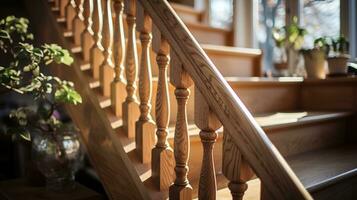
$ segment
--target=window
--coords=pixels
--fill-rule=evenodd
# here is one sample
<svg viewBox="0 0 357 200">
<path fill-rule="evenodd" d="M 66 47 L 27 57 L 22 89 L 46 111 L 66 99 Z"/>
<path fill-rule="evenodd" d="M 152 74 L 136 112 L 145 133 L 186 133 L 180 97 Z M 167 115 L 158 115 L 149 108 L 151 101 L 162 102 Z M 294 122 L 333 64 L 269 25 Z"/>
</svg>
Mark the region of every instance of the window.
<svg viewBox="0 0 357 200">
<path fill-rule="evenodd" d="M 340 0 L 303 0 L 303 7 L 302 11 L 301 24 L 307 29 L 308 33 L 305 37 L 305 46 L 309 47 L 313 47 L 313 40 L 319 37 L 323 36 L 334 37 L 340 35 Z"/>
<path fill-rule="evenodd" d="M 210 21 L 211 25 L 215 27 L 226 28 L 230 28 L 232 23 L 232 19 L 233 11 L 232 7 L 233 3 L 233 0 L 211 0 L 210 13 Z"/>
</svg>

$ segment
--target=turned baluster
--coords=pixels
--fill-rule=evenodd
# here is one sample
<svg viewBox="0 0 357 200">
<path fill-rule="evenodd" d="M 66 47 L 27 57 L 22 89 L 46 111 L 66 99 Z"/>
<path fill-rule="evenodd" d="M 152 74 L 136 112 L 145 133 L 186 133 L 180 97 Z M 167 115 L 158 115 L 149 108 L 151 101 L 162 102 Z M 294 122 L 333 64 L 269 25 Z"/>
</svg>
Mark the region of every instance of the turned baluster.
<svg viewBox="0 0 357 200">
<path fill-rule="evenodd" d="M 81 35 L 81 39 L 82 49 L 83 60 L 87 62 L 90 58 L 90 49 L 94 44 L 94 34 L 92 28 L 93 20 L 92 22 L 93 4 L 93 0 L 84 0 L 83 10 L 83 14 L 85 26 L 85 28 Z"/>
<path fill-rule="evenodd" d="M 66 8 L 66 29 L 68 30 L 72 30 L 73 26 L 73 21 L 75 17 L 76 13 L 76 5 L 75 0 L 70 0 L 67 5 Z"/>
<path fill-rule="evenodd" d="M 76 14 L 73 23 L 73 29 L 72 27 L 73 32 L 74 44 L 76 45 L 80 45 L 81 39 L 81 34 L 84 30 L 85 29 L 83 13 L 83 2 L 86 0 L 75 0 L 76 4 Z"/>
<path fill-rule="evenodd" d="M 217 137 L 217 130 L 222 126 L 219 120 L 210 108 L 207 103 L 205 99 L 196 87 L 195 92 L 195 123 L 200 130 L 201 130 L 199 134 L 200 136 L 203 147 L 203 155 L 201 169 L 199 184 L 199 190 L 198 195 L 199 199 L 210 200 L 216 200 L 216 192 L 217 188 L 215 170 L 215 166 L 213 156 L 213 150 Z"/>
<path fill-rule="evenodd" d="M 114 27 L 114 42 L 113 53 L 114 61 L 115 69 L 114 67 L 115 73 L 115 77 L 112 83 L 111 88 L 111 97 L 112 107 L 114 112 L 116 116 L 121 117 L 122 115 L 122 104 L 125 100 L 126 92 L 125 85 L 126 87 L 125 81 L 123 75 L 124 68 L 125 48 L 125 40 L 123 20 L 124 0 L 114 0 L 114 6 L 113 4 L 115 14 Z"/>
<path fill-rule="evenodd" d="M 167 70 L 170 58 L 169 55 L 169 45 L 166 39 L 159 34 L 153 34 L 153 48 L 157 55 L 156 59 L 159 70 L 157 87 L 156 98 L 155 115 L 157 128 L 156 131 L 157 138 L 157 142 L 155 146 L 152 151 L 152 177 L 156 187 L 162 191 L 164 190 L 168 190 L 174 179 L 174 156 L 173 151 L 169 144 L 167 140 L 168 132 L 168 127 L 170 115 L 170 104 L 168 87 Z M 158 30 L 157 28 L 153 30 Z"/>
<path fill-rule="evenodd" d="M 59 7 L 60 2 L 59 1 L 61 0 L 54 0 L 54 8 L 58 9 Z"/>
<path fill-rule="evenodd" d="M 136 127 L 135 131 L 136 135 L 136 150 L 142 163 L 149 163 L 151 160 L 151 151 L 154 145 L 155 141 L 155 124 L 150 114 L 151 108 L 152 84 L 151 63 L 150 56 L 152 36 L 152 22 L 150 17 L 146 11 L 139 5 L 137 5 L 137 15 L 138 21 L 137 28 L 140 32 L 141 47 L 142 47 L 140 66 L 139 81 L 140 113 L 140 117 L 136 123 Z"/>
<path fill-rule="evenodd" d="M 242 156 L 238 148 L 232 140 L 230 135 L 227 130 L 224 130 L 223 139 L 223 147 L 222 156 L 223 154 L 222 163 L 222 172 L 226 178 L 230 181 L 227 187 L 230 189 L 233 200 L 242 200 L 245 192 L 249 188 L 246 182 L 250 180 L 254 176 L 254 172 L 251 169 L 246 161 Z"/>
<path fill-rule="evenodd" d="M 102 32 L 103 20 L 102 5 L 101 0 L 94 0 L 94 7 L 92 21 L 93 19 L 93 25 L 94 39 L 95 43 L 90 50 L 90 62 L 92 69 L 92 74 L 94 79 L 99 79 L 99 67 L 102 62 L 103 62 L 104 58 L 104 49 L 101 42 L 102 42 Z"/>
<path fill-rule="evenodd" d="M 101 65 L 100 66 L 100 82 L 102 91 L 104 96 L 110 96 L 111 92 L 111 82 L 113 81 L 114 75 L 114 65 L 112 61 L 112 56 L 113 34 L 113 25 L 112 16 L 111 9 L 112 11 L 111 4 L 111 0 L 105 0 L 106 4 L 104 6 L 104 10 L 103 27 L 102 34 L 103 40 L 102 38 L 102 43 L 104 50 L 104 59 Z"/>
<path fill-rule="evenodd" d="M 171 84 L 175 86 L 175 94 L 177 102 L 177 113 L 175 129 L 174 142 L 174 155 L 176 163 L 175 169 L 176 177 L 174 184 L 170 186 L 169 193 L 170 199 L 178 200 L 185 199 L 192 199 L 192 188 L 187 178 L 188 170 L 189 170 L 187 162 L 188 163 L 190 148 L 190 143 L 187 125 L 187 109 L 186 107 L 190 92 L 189 88 L 193 83 L 188 73 L 184 69 L 177 56 L 172 56 L 172 59 L 170 71 L 170 80 Z"/>
<path fill-rule="evenodd" d="M 60 16 L 61 18 L 65 17 L 66 8 L 67 4 L 68 6 L 69 0 L 61 0 L 60 3 L 59 8 L 60 12 Z"/>
<path fill-rule="evenodd" d="M 135 137 L 135 123 L 139 116 L 139 104 L 137 100 L 136 94 L 136 83 L 138 67 L 138 61 L 136 41 L 136 0 L 128 0 L 125 5 L 126 20 L 128 27 L 127 45 L 126 52 L 125 65 L 125 69 L 127 84 L 126 86 L 127 96 L 122 106 L 123 114 L 123 124 L 124 130 L 129 138 Z"/>
</svg>

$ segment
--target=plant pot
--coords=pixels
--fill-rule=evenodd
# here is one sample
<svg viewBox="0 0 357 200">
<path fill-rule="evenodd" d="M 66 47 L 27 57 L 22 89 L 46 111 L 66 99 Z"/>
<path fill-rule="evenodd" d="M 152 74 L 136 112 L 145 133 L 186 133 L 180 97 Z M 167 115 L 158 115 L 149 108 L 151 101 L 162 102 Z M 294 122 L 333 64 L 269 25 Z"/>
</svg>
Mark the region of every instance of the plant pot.
<svg viewBox="0 0 357 200">
<path fill-rule="evenodd" d="M 53 191 L 68 191 L 74 189 L 75 185 L 74 178 L 74 174 L 77 170 L 82 160 L 83 154 L 80 147 L 80 143 L 76 134 L 72 132 L 64 132 L 60 133 L 56 132 L 42 132 L 41 134 L 37 134 L 33 139 L 32 146 L 32 158 L 40 172 L 46 177 L 46 189 Z"/>
<path fill-rule="evenodd" d="M 347 70 L 348 66 L 347 65 L 347 61 L 349 60 L 350 56 L 345 54 L 337 56 L 327 58 L 328 66 L 329 70 L 329 74 L 332 75 L 342 75 L 347 74 Z"/>
<path fill-rule="evenodd" d="M 325 68 L 325 53 L 323 50 L 313 49 L 311 50 L 304 50 L 303 53 L 305 65 L 305 67 L 308 79 L 309 78 L 317 78 L 322 79 L 326 77 Z"/>
</svg>

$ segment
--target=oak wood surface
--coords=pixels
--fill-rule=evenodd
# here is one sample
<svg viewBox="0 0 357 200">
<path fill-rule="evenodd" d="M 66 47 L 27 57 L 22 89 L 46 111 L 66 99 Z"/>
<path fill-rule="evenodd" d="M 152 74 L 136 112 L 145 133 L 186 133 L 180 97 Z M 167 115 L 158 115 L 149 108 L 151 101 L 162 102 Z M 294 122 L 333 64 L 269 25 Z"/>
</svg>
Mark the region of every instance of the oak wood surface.
<svg viewBox="0 0 357 200">
<path fill-rule="evenodd" d="M 286 162 L 280 154 L 274 147 L 263 131 L 253 119 L 251 115 L 223 78 L 219 73 L 216 68 L 208 58 L 192 36 L 186 29 L 184 24 L 172 10 L 168 3 L 163 1 L 146 1 L 140 0 L 141 3 L 151 16 L 154 22 L 165 36 L 182 62 L 186 70 L 190 75 L 201 92 L 206 99 L 210 99 L 209 105 L 224 125 L 228 130 L 234 130 L 235 134 L 231 134 L 233 139 L 250 165 L 268 187 L 268 191 L 276 198 L 303 199 L 311 199 L 311 197 L 289 167 Z M 290 191 L 288 194 L 284 191 Z"/>
</svg>

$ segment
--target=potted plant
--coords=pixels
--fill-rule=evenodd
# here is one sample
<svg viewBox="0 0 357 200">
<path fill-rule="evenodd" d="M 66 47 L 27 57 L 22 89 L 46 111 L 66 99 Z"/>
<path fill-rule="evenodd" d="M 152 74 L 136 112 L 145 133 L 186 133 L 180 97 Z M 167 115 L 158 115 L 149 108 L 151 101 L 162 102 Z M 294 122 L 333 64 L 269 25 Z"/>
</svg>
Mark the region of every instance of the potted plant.
<svg viewBox="0 0 357 200">
<path fill-rule="evenodd" d="M 325 78 L 326 74 L 325 72 L 326 60 L 326 55 L 329 51 L 329 47 L 327 43 L 327 38 L 325 37 L 321 37 L 314 40 L 314 47 L 311 49 L 305 49 L 301 50 L 302 53 L 304 58 L 305 68 L 307 73 L 307 77 L 310 78 Z"/>
<path fill-rule="evenodd" d="M 295 15 L 291 24 L 280 28 L 273 28 L 273 37 L 278 48 L 281 49 L 281 55 L 280 62 L 276 65 L 275 65 L 277 69 L 282 69 L 287 68 L 290 75 L 296 75 L 299 58 L 299 51 L 301 48 L 304 40 L 304 36 L 307 34 L 307 30 L 302 27 L 298 25 L 298 19 Z"/>
<path fill-rule="evenodd" d="M 80 160 L 81 155 L 80 144 L 74 129 L 63 125 L 56 115 L 56 108 L 61 104 L 78 104 L 82 102 L 81 97 L 74 88 L 73 83 L 54 76 L 47 75 L 43 72 L 45 67 L 48 67 L 52 63 L 70 66 L 73 60 L 68 51 L 55 44 L 44 44 L 39 47 L 36 47 L 29 43 L 33 39 L 33 35 L 28 32 L 28 20 L 24 18 L 18 18 L 10 16 L 0 21 L 0 52 L 1 56 L 10 58 L 6 66 L 0 66 L 0 84 L 5 87 L 20 94 L 31 96 L 35 104 L 30 107 L 21 107 L 11 112 L 10 117 L 18 124 L 7 131 L 18 138 L 33 142 L 32 143 L 33 160 L 41 173 L 46 177 L 46 182 L 49 189 L 59 190 L 73 187 L 74 172 Z"/>
<path fill-rule="evenodd" d="M 349 43 L 345 37 L 341 36 L 338 37 L 334 39 L 331 39 L 330 50 L 330 52 L 327 59 L 329 71 L 330 76 L 331 75 L 343 75 L 347 74 L 347 62 L 350 58 L 350 57 L 349 53 L 348 55 Z"/>
</svg>

